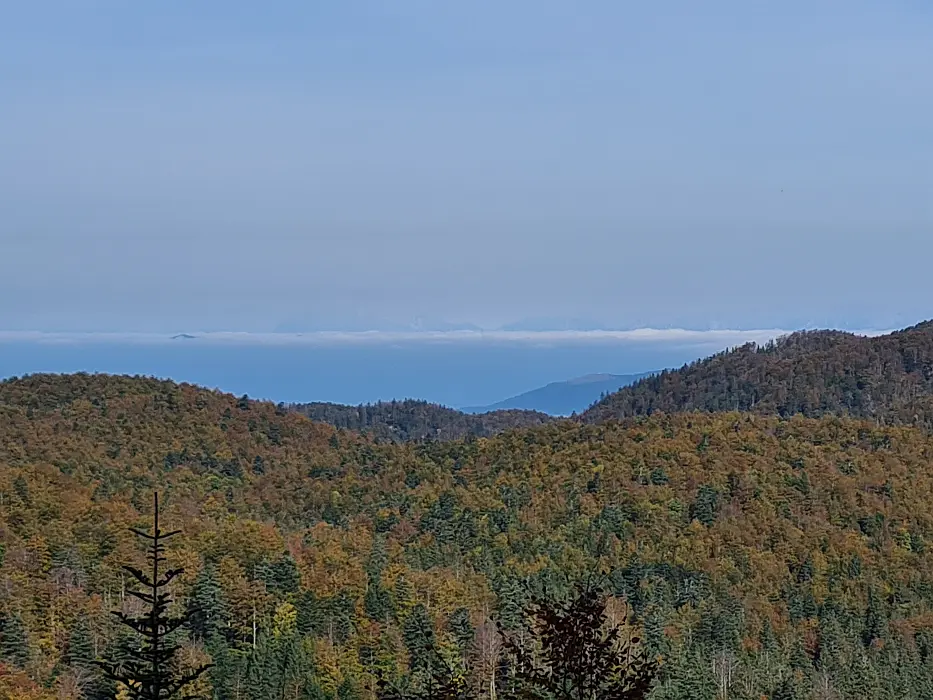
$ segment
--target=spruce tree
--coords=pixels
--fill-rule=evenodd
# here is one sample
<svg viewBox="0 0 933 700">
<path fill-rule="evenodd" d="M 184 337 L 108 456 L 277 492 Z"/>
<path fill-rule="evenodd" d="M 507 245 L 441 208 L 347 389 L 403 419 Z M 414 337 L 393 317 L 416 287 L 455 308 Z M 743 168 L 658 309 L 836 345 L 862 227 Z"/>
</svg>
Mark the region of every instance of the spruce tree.
<svg viewBox="0 0 933 700">
<path fill-rule="evenodd" d="M 410 612 L 415 606 L 417 602 L 416 597 L 416 591 L 410 581 L 403 574 L 397 578 L 395 583 L 392 597 L 397 616 L 400 622 L 404 622 Z"/>
<path fill-rule="evenodd" d="M 244 697 L 254 700 L 279 700 L 283 698 L 299 698 L 303 700 L 313 700 L 320 697 L 320 689 L 313 677 L 313 663 L 304 645 L 297 627 L 297 613 L 293 605 L 286 602 L 277 608 L 270 630 L 263 631 L 257 644 L 247 659 L 244 683 Z"/>
<path fill-rule="evenodd" d="M 882 601 L 876 592 L 874 586 L 869 589 L 869 594 L 863 622 L 862 637 L 863 642 L 866 647 L 871 646 L 874 641 L 882 639 L 885 634 L 887 621 Z"/>
<path fill-rule="evenodd" d="M 3 622 L 2 631 L 0 638 L 0 659 L 18 668 L 25 668 L 30 659 L 30 652 L 28 634 L 22 618 L 18 611 L 6 616 Z"/>
<path fill-rule="evenodd" d="M 525 621 L 525 609 L 528 594 L 526 588 L 522 586 L 521 582 L 512 577 L 506 577 L 496 582 L 495 591 L 497 599 L 496 606 L 496 617 L 500 627 L 506 630 L 516 630 L 522 627 Z"/>
<path fill-rule="evenodd" d="M 391 593 L 384 586 L 382 580 L 382 573 L 388 560 L 385 544 L 384 537 L 376 537 L 373 543 L 371 554 L 367 563 L 366 568 L 368 583 L 364 601 L 364 611 L 372 621 L 386 623 L 394 614 L 394 607 Z"/>
<path fill-rule="evenodd" d="M 215 567 L 209 564 L 204 566 L 195 581 L 188 605 L 188 619 L 187 626 L 190 630 L 193 638 L 204 641 L 224 632 L 228 622 L 229 614 L 224 600 L 223 591 L 217 578 Z"/>
<path fill-rule="evenodd" d="M 70 667 L 77 677 L 82 679 L 83 685 L 83 697 L 87 700 L 108 700 L 113 698 L 114 692 L 110 682 L 104 678 L 95 660 L 96 654 L 92 628 L 86 615 L 81 615 L 76 620 L 69 633 L 68 639 L 62 661 Z"/>
<path fill-rule="evenodd" d="M 402 633 L 404 642 L 410 656 L 410 666 L 413 671 L 431 672 L 435 666 L 436 658 L 436 639 L 433 625 L 426 609 L 422 604 L 418 604 L 413 609 L 403 625 Z"/>
<path fill-rule="evenodd" d="M 664 623 L 665 622 L 663 614 L 660 608 L 653 605 L 645 616 L 644 623 L 644 644 L 646 653 L 654 657 L 663 656 L 668 652 L 668 641 L 665 630 Z"/>
<path fill-rule="evenodd" d="M 797 700 L 797 695 L 793 681 L 790 677 L 785 677 L 778 685 L 772 694 L 772 700 Z"/>
<path fill-rule="evenodd" d="M 168 700 L 179 695 L 180 691 L 201 676 L 210 666 L 202 666 L 177 676 L 172 674 L 172 665 L 178 646 L 170 641 L 170 635 L 191 620 L 189 614 L 175 617 L 169 616 L 167 611 L 172 599 L 166 589 L 173 580 L 183 573 L 184 569 L 169 569 L 162 571 L 162 565 L 166 563 L 164 541 L 180 531 L 164 532 L 159 528 L 159 504 L 157 492 L 154 496 L 154 525 L 152 534 L 131 528 L 131 532 L 148 541 L 147 559 L 151 568 L 145 572 L 130 566 L 123 567 L 143 589 L 127 591 L 147 607 L 147 612 L 138 616 L 132 616 L 120 611 L 112 611 L 122 624 L 136 633 L 140 645 L 124 645 L 125 658 L 117 661 L 102 661 L 98 664 L 111 681 L 123 684 L 132 700 Z"/>
<path fill-rule="evenodd" d="M 260 568 L 260 576 L 266 586 L 267 591 L 275 595 L 284 596 L 297 594 L 300 590 L 301 582 L 301 575 L 296 562 L 290 553 L 284 552 L 281 558 L 273 563 L 268 563 Z"/>
<path fill-rule="evenodd" d="M 462 607 L 455 610 L 450 616 L 448 623 L 448 629 L 453 636 L 462 654 L 465 654 L 471 647 L 474 641 L 475 631 L 470 619 L 470 613 L 468 609 Z"/>
<path fill-rule="evenodd" d="M 367 616 L 373 621 L 378 622 L 385 623 L 392 617 L 394 610 L 391 593 L 382 585 L 381 580 L 377 577 L 371 576 L 368 585 L 364 600 L 364 610 Z"/>
<path fill-rule="evenodd" d="M 679 649 L 677 654 L 673 656 L 671 662 L 663 667 L 663 674 L 664 678 L 661 688 L 660 696 L 667 700 L 715 700 L 717 696 L 717 686 L 713 675 L 710 661 L 696 646 Z"/>
<path fill-rule="evenodd" d="M 93 666 L 95 658 L 94 646 L 91 629 L 86 616 L 78 616 L 70 632 L 64 660 L 69 665 L 73 667 L 86 668 Z"/>
</svg>

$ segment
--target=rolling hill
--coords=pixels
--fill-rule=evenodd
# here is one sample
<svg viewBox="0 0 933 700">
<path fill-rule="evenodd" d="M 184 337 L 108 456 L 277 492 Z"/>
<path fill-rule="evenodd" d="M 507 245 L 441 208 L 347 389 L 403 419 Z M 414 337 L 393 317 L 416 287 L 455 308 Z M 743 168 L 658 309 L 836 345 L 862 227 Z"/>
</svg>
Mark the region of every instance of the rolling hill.
<svg viewBox="0 0 933 700">
<path fill-rule="evenodd" d="M 674 371 L 667 371 L 640 381 L 609 396 L 582 414 L 581 419 L 589 424 L 631 416 L 690 411 L 753 411 L 762 414 L 820 416 L 829 414 L 848 415 L 889 423 L 915 424 L 933 428 L 933 322 L 927 322 L 894 333 L 870 338 L 837 331 L 811 331 L 795 333 L 761 348 L 751 344 L 707 358 Z"/>
<path fill-rule="evenodd" d="M 418 442 L 428 440 L 450 440 L 468 437 L 487 437 L 508 429 L 541 425 L 552 420 L 551 416 L 539 411 L 515 410 L 494 410 L 478 416 L 443 406 L 422 401 L 409 399 L 356 406 L 321 402 L 290 405 L 289 409 L 305 415 L 313 420 L 323 422 L 339 428 L 357 431 L 379 439 L 394 442 Z"/>
<path fill-rule="evenodd" d="M 469 407 L 462 410 L 467 413 L 478 414 L 504 410 L 525 410 L 536 411 L 555 416 L 567 416 L 584 410 L 604 396 L 650 375 L 651 373 L 629 375 L 593 374 L 566 381 L 555 382 L 485 407 Z"/>
<path fill-rule="evenodd" d="M 926 547 L 933 537 L 933 436 L 921 429 L 827 416 L 820 419 L 732 413 L 655 415 L 596 426 L 558 420 L 485 438 L 416 444 L 375 444 L 372 439 L 312 421 L 294 411 L 191 386 L 144 378 L 41 375 L 0 383 L 0 697 L 77 698 L 106 689 L 87 657 L 110 655 L 117 636 L 109 609 L 129 609 L 120 565 L 140 562 L 141 552 L 126 527 L 146 527 L 153 488 L 163 493 L 165 528 L 182 530 L 166 556 L 188 570 L 175 588 L 183 604 L 199 612 L 179 637 L 185 663 L 215 662 L 199 693 L 216 698 L 372 698 L 378 673 L 417 692 L 419 658 L 441 658 L 462 672 L 466 688 L 485 689 L 497 678 L 501 634 L 521 640 L 522 608 L 530 590 L 557 595 L 575 578 L 601 570 L 612 592 L 625 601 L 650 650 L 664 660 L 653 700 L 713 700 L 724 686 L 733 698 L 930 698 L 933 687 L 933 561 Z"/>
</svg>

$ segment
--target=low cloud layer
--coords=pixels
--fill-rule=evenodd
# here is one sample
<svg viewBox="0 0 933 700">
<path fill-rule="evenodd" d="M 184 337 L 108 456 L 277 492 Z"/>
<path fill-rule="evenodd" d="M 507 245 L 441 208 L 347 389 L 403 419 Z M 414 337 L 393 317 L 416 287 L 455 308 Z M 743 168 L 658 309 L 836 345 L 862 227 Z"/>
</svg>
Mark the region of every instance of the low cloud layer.
<svg viewBox="0 0 933 700">
<path fill-rule="evenodd" d="M 730 347 L 751 342 L 762 344 L 792 332 L 780 329 L 740 330 L 714 330 L 656 329 L 647 328 L 628 331 L 440 331 L 394 332 L 375 331 L 363 332 L 265 333 L 217 332 L 172 335 L 145 333 L 85 333 L 18 331 L 0 332 L 0 343 L 80 344 L 187 345 L 303 346 L 340 346 L 404 344 L 540 344 L 550 345 L 604 343 L 688 345 Z M 879 335 L 890 331 L 867 330 L 853 332 L 859 335 Z"/>
</svg>

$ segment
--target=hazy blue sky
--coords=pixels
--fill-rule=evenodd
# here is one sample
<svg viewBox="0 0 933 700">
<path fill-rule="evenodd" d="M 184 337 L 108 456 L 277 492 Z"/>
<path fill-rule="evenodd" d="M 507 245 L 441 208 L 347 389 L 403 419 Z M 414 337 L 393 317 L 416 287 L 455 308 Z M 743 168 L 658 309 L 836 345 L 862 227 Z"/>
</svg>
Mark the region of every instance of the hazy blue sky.
<svg viewBox="0 0 933 700">
<path fill-rule="evenodd" d="M 336 325 L 341 317 L 408 319 L 421 316 L 493 325 L 525 317 L 584 317 L 627 326 L 790 327 L 806 324 L 887 327 L 933 315 L 933 4 L 926 0 L 654 0 L 650 2 L 525 0 L 219 1 L 31 0 L 0 5 L 0 328 L 93 329 L 271 329 L 298 316 Z"/>
</svg>

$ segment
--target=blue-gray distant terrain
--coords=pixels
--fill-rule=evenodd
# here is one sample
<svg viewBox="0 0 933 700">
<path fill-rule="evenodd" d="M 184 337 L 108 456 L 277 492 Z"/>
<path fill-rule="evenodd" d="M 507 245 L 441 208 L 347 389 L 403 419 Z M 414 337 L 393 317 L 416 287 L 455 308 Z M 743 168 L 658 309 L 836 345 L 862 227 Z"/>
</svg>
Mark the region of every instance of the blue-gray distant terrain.
<svg viewBox="0 0 933 700">
<path fill-rule="evenodd" d="M 585 410 L 605 395 L 614 392 L 652 374 L 648 373 L 619 375 L 609 374 L 592 374 L 565 381 L 551 383 L 537 389 L 520 394 L 491 405 L 482 407 L 467 407 L 462 410 L 468 413 L 482 413 L 499 410 L 520 409 L 537 411 L 556 416 L 566 416 Z"/>
</svg>

